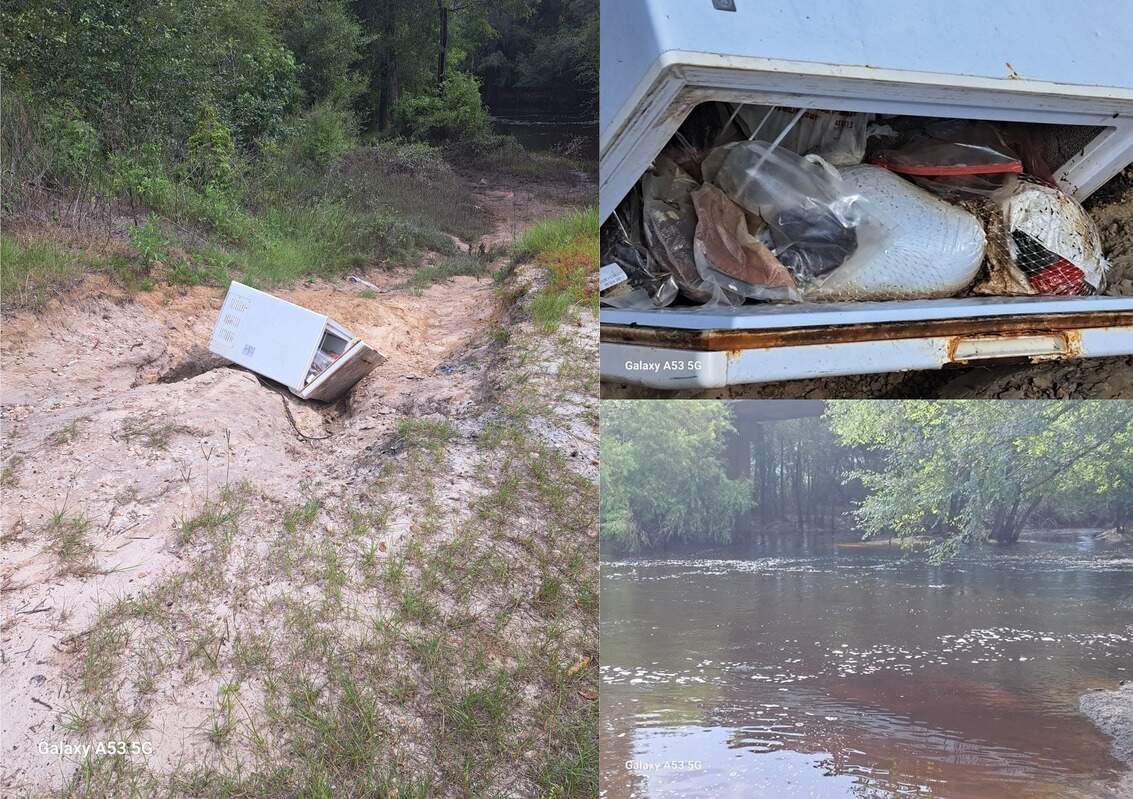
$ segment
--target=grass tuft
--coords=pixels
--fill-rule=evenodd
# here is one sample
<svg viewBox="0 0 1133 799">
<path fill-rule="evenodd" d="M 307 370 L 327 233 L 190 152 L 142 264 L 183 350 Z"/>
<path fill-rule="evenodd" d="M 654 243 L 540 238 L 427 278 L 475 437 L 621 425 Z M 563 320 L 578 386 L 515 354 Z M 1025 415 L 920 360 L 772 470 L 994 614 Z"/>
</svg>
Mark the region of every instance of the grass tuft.
<svg viewBox="0 0 1133 799">
<path fill-rule="evenodd" d="M 79 255 L 57 242 L 49 240 L 22 242 L 8 236 L 0 236 L 0 295 L 5 310 L 25 309 L 34 311 L 42 309 L 51 298 L 77 285 L 84 273 Z"/>
</svg>

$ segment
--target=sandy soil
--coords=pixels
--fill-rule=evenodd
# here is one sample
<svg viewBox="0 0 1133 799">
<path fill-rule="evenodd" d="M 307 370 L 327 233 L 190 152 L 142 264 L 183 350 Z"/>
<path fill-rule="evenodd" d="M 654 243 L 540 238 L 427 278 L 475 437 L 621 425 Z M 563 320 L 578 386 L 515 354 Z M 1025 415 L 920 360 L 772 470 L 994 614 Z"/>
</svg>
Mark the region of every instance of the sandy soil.
<svg viewBox="0 0 1133 799">
<path fill-rule="evenodd" d="M 76 675 L 90 650 L 91 626 L 107 605 L 144 596 L 181 575 L 193 560 L 177 533 L 190 518 L 234 483 L 254 485 L 257 496 L 241 525 L 266 532 L 278 528 L 278 508 L 300 505 L 317 490 L 328 508 L 375 472 L 377 460 L 399 454 L 378 448 L 397 438 L 398 423 L 406 419 L 467 417 L 492 396 L 491 358 L 484 331 L 505 312 L 490 278 L 459 277 L 417 293 L 396 287 L 406 275 L 386 272 L 363 275 L 379 287 L 376 296 L 361 296 L 362 286 L 346 281 L 319 281 L 277 294 L 328 314 L 383 353 L 388 359 L 345 398 L 331 405 L 310 404 L 208 354 L 206 346 L 224 291 L 211 288 L 163 288 L 131 298 L 93 276 L 75 294 L 35 315 L 19 315 L 5 320 L 2 348 L 4 477 L 0 582 L 4 612 L 0 666 L 4 797 L 58 788 L 80 758 L 43 755 L 39 746 L 82 739 L 64 727 L 66 713 L 82 701 Z M 218 762 L 218 754 L 201 733 L 216 704 L 219 678 L 194 679 L 192 670 L 164 679 L 148 712 L 147 738 L 157 752 L 151 766 L 170 769 L 185 761 Z M 476 194 L 498 220 L 489 241 L 507 241 L 530 223 L 561 209 L 543 193 L 481 185 Z M 573 452 L 584 473 L 596 481 L 596 434 L 573 422 L 543 431 L 548 446 Z M 442 505 L 465 508 L 484 491 L 473 479 L 472 451 L 452 457 Z M 411 514 L 394 512 L 380 547 L 395 553 L 416 524 Z M 209 622 L 238 625 L 238 607 L 208 607 Z M 90 548 L 68 551 L 60 540 L 77 525 Z"/>
<path fill-rule="evenodd" d="M 1102 731 L 1113 739 L 1113 752 L 1120 759 L 1133 767 L 1133 682 L 1125 681 L 1114 690 L 1101 690 L 1088 693 L 1080 698 L 1080 708 Z M 1126 797 L 1133 794 L 1133 771 L 1124 777 L 1120 784 L 1112 789 L 1112 797 Z"/>
</svg>

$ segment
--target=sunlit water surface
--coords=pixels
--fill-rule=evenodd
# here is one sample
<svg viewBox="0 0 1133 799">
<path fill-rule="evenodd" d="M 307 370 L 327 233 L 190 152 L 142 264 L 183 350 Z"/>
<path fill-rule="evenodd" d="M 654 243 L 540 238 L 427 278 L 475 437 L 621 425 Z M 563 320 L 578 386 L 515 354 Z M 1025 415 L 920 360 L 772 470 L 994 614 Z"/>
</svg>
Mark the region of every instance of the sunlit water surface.
<svg viewBox="0 0 1133 799">
<path fill-rule="evenodd" d="M 1133 676 L 1133 551 L 1095 543 L 1087 534 L 1068 533 L 1024 542 L 1011 549 L 986 551 L 935 566 L 892 549 L 836 547 L 830 537 L 766 542 L 760 549 L 701 559 L 617 561 L 602 566 L 602 795 L 608 799 L 690 797 L 805 799 L 873 798 L 1002 799 L 1110 797 L 1125 766 L 1112 756 L 1108 740 L 1077 708 L 1081 694 Z"/>
</svg>

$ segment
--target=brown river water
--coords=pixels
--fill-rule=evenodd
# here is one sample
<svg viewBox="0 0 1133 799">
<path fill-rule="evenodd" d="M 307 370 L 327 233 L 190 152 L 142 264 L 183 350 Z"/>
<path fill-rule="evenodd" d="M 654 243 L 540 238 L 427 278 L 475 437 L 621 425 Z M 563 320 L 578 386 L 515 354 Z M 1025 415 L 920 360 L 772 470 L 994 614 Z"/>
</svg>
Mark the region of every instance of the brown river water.
<svg viewBox="0 0 1133 799">
<path fill-rule="evenodd" d="M 1086 533 L 1064 532 L 1022 542 L 1013 548 L 980 550 L 939 566 L 889 548 L 836 547 L 830 537 L 779 539 L 747 552 L 715 551 L 711 557 L 603 562 L 601 599 L 601 716 L 602 796 L 608 799 L 673 799 L 689 797 L 800 799 L 1077 799 L 1120 796 L 1117 783 L 1127 767 L 1112 755 L 1110 741 L 1077 709 L 1080 695 L 1133 677 L 1133 550 L 1095 543 Z"/>
</svg>

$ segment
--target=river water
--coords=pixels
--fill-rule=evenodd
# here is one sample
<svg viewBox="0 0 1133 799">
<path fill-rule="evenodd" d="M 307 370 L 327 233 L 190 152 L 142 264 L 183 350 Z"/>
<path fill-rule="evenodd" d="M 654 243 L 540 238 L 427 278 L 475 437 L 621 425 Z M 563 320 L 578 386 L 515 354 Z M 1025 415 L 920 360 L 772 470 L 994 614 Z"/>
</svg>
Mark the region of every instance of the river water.
<svg viewBox="0 0 1133 799">
<path fill-rule="evenodd" d="M 1113 796 L 1125 766 L 1112 756 L 1108 740 L 1077 708 L 1082 693 L 1133 677 L 1133 551 L 1095 542 L 1085 533 L 1062 533 L 933 565 L 890 548 L 835 545 L 830 537 L 781 539 L 742 553 L 717 551 L 711 558 L 603 562 L 602 570 L 602 795 L 609 799 L 691 797 L 801 799 L 881 798 L 1040 799 Z"/>
</svg>

